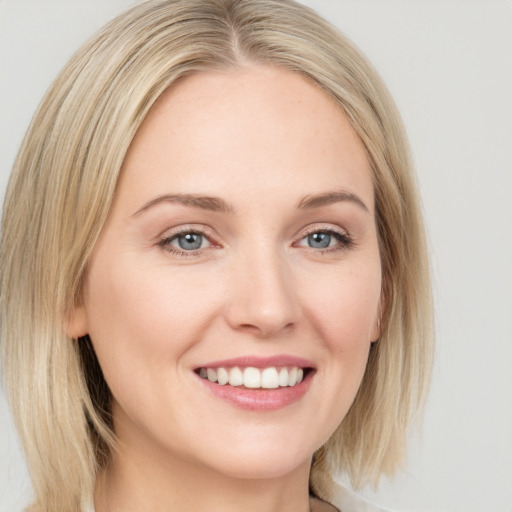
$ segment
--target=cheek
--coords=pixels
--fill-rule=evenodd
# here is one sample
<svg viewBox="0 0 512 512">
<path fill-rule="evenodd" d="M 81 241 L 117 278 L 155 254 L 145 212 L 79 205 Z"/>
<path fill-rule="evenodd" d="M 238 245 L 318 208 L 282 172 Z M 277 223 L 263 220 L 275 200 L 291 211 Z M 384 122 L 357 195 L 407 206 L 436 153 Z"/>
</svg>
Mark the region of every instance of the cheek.
<svg viewBox="0 0 512 512">
<path fill-rule="evenodd" d="M 183 373 L 187 367 L 181 363 L 192 346 L 199 342 L 203 331 L 205 318 L 209 318 L 210 301 L 198 300 L 196 284 L 188 280 L 184 283 L 169 276 L 169 269 L 162 266 L 150 269 L 142 264 L 133 265 L 131 258 L 118 257 L 115 266 L 99 259 L 91 266 L 85 294 L 90 336 L 106 381 L 116 402 L 127 417 L 139 424 L 144 424 L 145 418 L 162 419 L 161 404 L 166 403 L 171 411 L 174 403 L 180 399 L 180 393 L 170 395 L 168 389 L 181 389 Z"/>
<path fill-rule="evenodd" d="M 138 260 L 135 265 L 131 255 L 117 255 L 115 265 L 99 252 L 97 258 L 91 263 L 85 289 L 85 298 L 88 321 L 88 330 L 106 379 L 114 395 L 120 398 L 137 383 L 137 394 L 143 396 L 145 391 L 149 393 L 152 381 L 161 377 L 168 381 L 172 376 L 168 369 L 176 366 L 181 356 L 198 340 L 211 304 L 209 300 L 198 300 L 196 283 L 188 281 L 184 284 L 175 276 L 169 276 L 169 271 L 164 265 L 149 268 Z"/>
<path fill-rule="evenodd" d="M 323 417 L 321 437 L 325 442 L 347 414 L 360 386 L 366 367 L 371 344 L 371 334 L 376 318 L 380 296 L 380 266 L 378 259 L 364 265 L 342 265 L 327 270 L 324 276 L 321 271 L 316 273 L 316 278 L 305 277 L 300 283 L 303 293 L 304 312 L 317 335 L 317 340 L 323 356 L 316 376 L 322 398 L 318 405 L 318 417 Z"/>
<path fill-rule="evenodd" d="M 330 271 L 323 280 L 321 275 L 317 275 L 315 280 L 309 280 L 304 285 L 304 290 L 309 290 L 306 309 L 317 330 L 322 333 L 322 338 L 329 344 L 329 348 L 335 353 L 344 353 L 348 358 L 352 353 L 356 358 L 358 351 L 366 349 L 369 345 L 377 319 L 381 290 L 381 282 L 380 265 L 374 263 L 370 265 L 362 265 L 349 268 L 340 267 L 336 272 Z"/>
</svg>

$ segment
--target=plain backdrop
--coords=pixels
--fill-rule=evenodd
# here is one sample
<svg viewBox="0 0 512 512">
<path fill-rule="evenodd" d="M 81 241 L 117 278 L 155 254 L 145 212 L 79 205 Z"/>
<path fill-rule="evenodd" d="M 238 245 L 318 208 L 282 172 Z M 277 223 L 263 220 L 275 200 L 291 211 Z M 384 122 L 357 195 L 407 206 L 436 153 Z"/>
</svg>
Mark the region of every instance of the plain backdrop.
<svg viewBox="0 0 512 512">
<path fill-rule="evenodd" d="M 353 39 L 379 70 L 397 102 L 409 134 L 423 198 L 431 249 L 437 319 L 437 348 L 435 374 L 422 434 L 411 436 L 409 464 L 393 478 L 384 480 L 377 492 L 363 491 L 369 498 L 393 511 L 416 512 L 512 512 L 512 107 L 512 0 L 304 0 Z M 0 192 L 2 197 L 14 157 L 30 119 L 44 91 L 73 52 L 103 23 L 134 3 L 130 0 L 0 0 Z M 30 498 L 30 484 L 19 444 L 4 397 L 0 394 L 0 512 L 19 512 Z"/>
</svg>

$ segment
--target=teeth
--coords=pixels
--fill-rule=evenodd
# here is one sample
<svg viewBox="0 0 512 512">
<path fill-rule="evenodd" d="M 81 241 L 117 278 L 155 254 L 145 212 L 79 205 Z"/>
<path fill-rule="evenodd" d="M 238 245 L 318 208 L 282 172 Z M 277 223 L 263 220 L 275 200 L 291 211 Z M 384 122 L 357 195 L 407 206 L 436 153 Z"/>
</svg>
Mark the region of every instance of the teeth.
<svg viewBox="0 0 512 512">
<path fill-rule="evenodd" d="M 304 369 L 296 367 L 284 367 L 280 368 L 272 367 L 261 369 L 250 367 L 243 368 L 235 367 L 227 369 L 222 367 L 217 368 L 201 368 L 199 374 L 202 378 L 207 379 L 211 382 L 221 384 L 219 385 L 243 386 L 250 389 L 256 389 L 260 388 L 269 389 L 275 389 L 279 387 L 292 387 L 302 382 L 304 375 Z"/>
<path fill-rule="evenodd" d="M 289 371 L 288 380 L 288 384 L 289 386 L 293 386 L 296 384 L 297 380 L 297 369 L 298 368 L 294 367 Z"/>
<path fill-rule="evenodd" d="M 279 386 L 278 378 L 278 374 L 276 368 L 268 368 L 264 369 L 261 373 L 261 388 L 273 389 Z"/>
<path fill-rule="evenodd" d="M 229 376 L 227 371 L 223 368 L 218 368 L 217 373 L 217 379 L 219 384 L 224 385 L 229 381 Z"/>
<path fill-rule="evenodd" d="M 287 368 L 282 368 L 279 373 L 279 378 L 278 376 L 279 382 L 279 386 L 286 387 L 284 386 L 288 386 L 288 372 Z"/>
<path fill-rule="evenodd" d="M 257 388 L 261 387 L 261 375 L 260 371 L 256 368 L 250 367 L 244 368 L 243 376 L 244 382 L 244 386 L 248 388 Z"/>
<path fill-rule="evenodd" d="M 234 386 L 240 386 L 244 384 L 244 381 L 242 372 L 239 367 L 235 367 L 230 369 L 229 374 L 229 385 Z"/>
</svg>

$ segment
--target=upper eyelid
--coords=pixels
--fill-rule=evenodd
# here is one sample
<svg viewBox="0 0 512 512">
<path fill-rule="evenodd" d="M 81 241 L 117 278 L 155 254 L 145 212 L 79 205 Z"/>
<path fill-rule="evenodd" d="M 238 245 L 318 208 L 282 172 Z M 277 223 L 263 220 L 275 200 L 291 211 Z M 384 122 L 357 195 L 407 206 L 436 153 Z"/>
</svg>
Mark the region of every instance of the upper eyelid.
<svg viewBox="0 0 512 512">
<path fill-rule="evenodd" d="M 339 226 L 330 224 L 322 227 L 315 225 L 310 226 L 301 232 L 301 233 L 292 244 L 295 246 L 305 239 L 305 238 L 314 233 L 324 233 L 331 234 L 338 240 L 338 249 L 344 248 L 347 249 L 355 246 L 356 244 L 352 236 L 349 231 Z M 310 248 L 317 253 L 327 253 L 337 249 L 333 247 L 326 248 Z M 303 247 L 306 249 L 311 249 L 308 247 Z"/>
<path fill-rule="evenodd" d="M 221 245 L 210 236 L 200 229 L 195 229 L 188 227 L 190 228 L 179 229 L 172 232 L 164 231 L 157 239 L 156 245 L 160 246 L 162 248 L 167 252 L 183 258 L 198 256 L 203 251 Z M 190 250 L 181 249 L 172 245 L 171 242 L 183 235 L 189 233 L 195 233 L 202 236 L 208 240 L 209 246 L 207 247 Z"/>
<path fill-rule="evenodd" d="M 205 237 L 213 244 L 220 244 L 219 240 L 220 238 L 214 229 L 207 225 L 191 223 L 190 224 L 186 224 L 164 230 L 161 234 L 156 237 L 157 241 L 161 242 L 188 233 L 198 233 Z M 352 239 L 350 232 L 346 229 L 340 226 L 322 222 L 308 225 L 301 229 L 293 239 L 292 243 L 295 243 L 301 240 L 305 237 L 316 232 L 329 232 L 338 234 Z"/>
<path fill-rule="evenodd" d="M 156 238 L 156 245 L 166 250 L 166 252 L 184 257 L 191 257 L 199 255 L 203 251 L 214 248 L 221 248 L 222 246 L 214 236 L 210 235 L 203 229 L 190 226 L 184 226 L 184 227 L 173 230 L 172 231 L 166 230 Z M 188 233 L 196 233 L 204 237 L 209 243 L 208 247 L 205 247 L 192 250 L 186 250 L 176 247 L 171 243 L 179 237 Z"/>
<path fill-rule="evenodd" d="M 200 234 L 206 237 L 210 240 L 215 239 L 215 234 L 213 229 L 207 226 L 203 225 L 197 225 L 192 223 L 173 228 L 169 228 L 161 232 L 157 237 L 158 240 L 173 238 L 183 234 L 191 233 L 195 233 Z"/>
<path fill-rule="evenodd" d="M 350 234 L 348 230 L 339 226 L 334 225 L 326 223 L 320 223 L 318 224 L 311 225 L 302 229 L 298 235 L 298 239 L 302 239 L 304 237 L 316 232 L 332 232 L 340 234 L 345 236 L 350 237 Z"/>
</svg>

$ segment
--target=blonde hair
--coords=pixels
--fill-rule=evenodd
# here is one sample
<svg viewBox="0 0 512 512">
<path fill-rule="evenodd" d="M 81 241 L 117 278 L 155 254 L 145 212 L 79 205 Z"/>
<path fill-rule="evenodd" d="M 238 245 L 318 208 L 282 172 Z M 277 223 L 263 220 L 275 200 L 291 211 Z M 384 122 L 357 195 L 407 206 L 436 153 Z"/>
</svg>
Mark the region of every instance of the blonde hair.
<svg viewBox="0 0 512 512">
<path fill-rule="evenodd" d="M 248 62 L 283 67 L 309 77 L 341 106 L 366 147 L 373 174 L 377 223 L 383 271 L 383 305 L 380 340 L 373 344 L 363 382 L 351 409 L 332 437 L 314 456 L 310 481 L 311 493 L 328 500 L 333 494 L 332 476 L 341 471 L 347 472 L 355 486 L 377 481 L 380 474 L 392 472 L 402 459 L 408 424 L 425 397 L 432 358 L 430 283 L 424 231 L 407 142 L 397 110 L 381 80 L 362 54 L 340 33 L 311 10 L 290 0 L 152 0 L 133 8 L 112 21 L 76 53 L 48 91 L 32 121 L 15 163 L 4 205 L 0 252 L 1 274 L 1 343 L 4 381 L 26 453 L 36 496 L 34 511 L 77 511 L 92 495 L 97 471 L 107 463 L 115 444 L 110 415 L 110 394 L 88 339 L 71 341 L 63 331 L 67 311 L 80 300 L 81 286 L 87 264 L 112 203 L 119 172 L 130 143 L 150 108 L 164 91 L 183 76 L 204 70 L 237 68 Z"/>
</svg>

